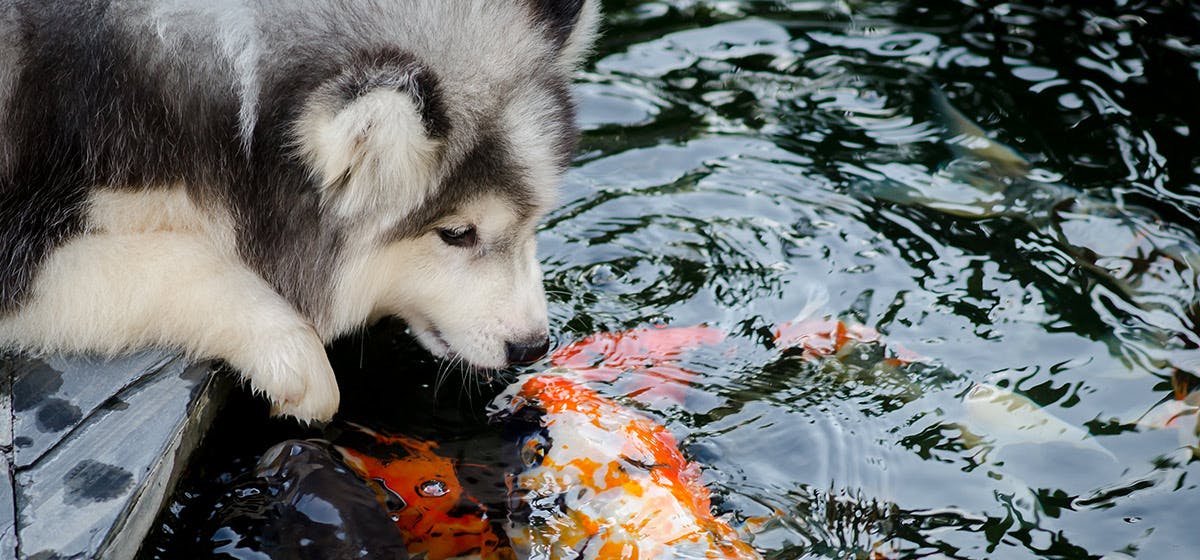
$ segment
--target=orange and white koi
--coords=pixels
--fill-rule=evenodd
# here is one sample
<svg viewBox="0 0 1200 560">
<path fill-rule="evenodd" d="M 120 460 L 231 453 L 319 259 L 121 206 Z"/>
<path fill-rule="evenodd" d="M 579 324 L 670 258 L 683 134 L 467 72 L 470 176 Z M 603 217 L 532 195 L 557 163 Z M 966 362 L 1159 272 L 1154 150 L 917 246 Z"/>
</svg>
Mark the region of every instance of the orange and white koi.
<svg viewBox="0 0 1200 560">
<path fill-rule="evenodd" d="M 683 327 L 660 326 L 637 328 L 619 332 L 597 333 L 558 349 L 551 356 L 551 365 L 569 368 L 585 380 L 613 381 L 623 374 L 633 372 L 649 375 L 667 384 L 666 392 L 672 396 L 679 396 L 678 386 L 688 384 L 697 375 L 679 364 L 688 351 L 719 344 L 727 338 L 727 334 L 718 328 L 706 325 Z M 781 350 L 800 349 L 806 358 L 838 357 L 858 343 L 881 343 L 883 335 L 868 326 L 847 323 L 836 319 L 824 318 L 783 322 L 772 330 L 774 345 Z M 892 355 L 886 359 L 888 364 L 898 366 L 925 360 L 922 356 L 901 346 L 892 345 L 889 349 Z M 663 390 L 659 387 L 646 391 Z"/>
<path fill-rule="evenodd" d="M 544 373 L 521 378 L 494 402 L 494 416 L 512 427 L 528 429 L 516 438 L 523 469 L 508 480 L 514 507 L 506 528 L 510 541 L 520 557 L 532 560 L 694 558 L 756 559 L 762 557 L 740 538 L 732 526 L 712 515 L 709 492 L 701 482 L 699 466 L 683 457 L 673 436 L 664 426 L 589 389 L 571 377 L 568 369 L 554 369 Z"/>
<path fill-rule="evenodd" d="M 697 374 L 680 365 L 687 352 L 723 342 L 727 336 L 725 331 L 706 325 L 684 327 L 671 327 L 661 326 L 637 328 L 625 331 L 597 333 L 558 349 L 550 357 L 550 365 L 568 368 L 584 380 L 610 383 L 622 380 L 632 386 L 625 394 L 642 402 L 653 403 L 660 398 L 678 403 L 683 401 L 685 393 Z"/>
<path fill-rule="evenodd" d="M 611 382 L 632 377 L 635 386 L 627 395 L 646 403 L 665 397 L 680 403 L 695 374 L 682 365 L 686 352 L 724 342 L 727 333 L 714 327 L 702 325 L 686 327 L 649 327 L 614 333 L 597 333 L 552 353 L 550 371 L 521 378 L 493 402 L 493 417 L 506 423 L 516 435 L 523 470 L 508 481 L 519 513 L 511 516 L 506 531 L 520 557 L 538 560 L 629 558 L 761 558 L 728 523 L 712 515 L 708 489 L 700 482 L 699 466 L 683 457 L 673 436 L 663 425 L 582 385 L 587 381 Z M 779 349 L 799 349 L 809 358 L 839 357 L 860 343 L 878 343 L 882 336 L 872 329 L 828 318 L 782 323 L 772 334 Z M 923 360 L 916 353 L 895 346 L 887 362 L 896 366 Z"/>
<path fill-rule="evenodd" d="M 722 343 L 728 335 L 715 327 L 702 325 L 685 327 L 647 327 L 620 332 L 595 334 L 555 351 L 550 358 L 552 370 L 520 378 L 493 402 L 492 415 L 516 441 L 520 470 L 509 474 L 510 510 L 505 529 L 508 545 L 495 533 L 482 505 L 466 494 L 457 477 L 453 461 L 436 453 L 436 444 L 403 436 L 382 434 L 359 427 L 375 444 L 362 450 L 336 445 L 346 464 L 375 487 L 412 554 L 431 560 L 458 558 L 510 560 L 701 558 L 756 559 L 761 557 L 730 524 L 712 514 L 709 491 L 701 482 L 699 465 L 684 458 L 673 435 L 663 425 L 584 386 L 587 381 L 624 384 L 627 396 L 651 404 L 665 399 L 681 403 L 696 374 L 683 366 L 687 352 Z M 879 342 L 879 332 L 830 319 L 782 323 L 772 334 L 778 349 L 799 349 L 809 358 L 839 357 L 859 343 Z M 915 354 L 898 348 L 888 360 L 897 366 L 921 359 Z"/>
</svg>

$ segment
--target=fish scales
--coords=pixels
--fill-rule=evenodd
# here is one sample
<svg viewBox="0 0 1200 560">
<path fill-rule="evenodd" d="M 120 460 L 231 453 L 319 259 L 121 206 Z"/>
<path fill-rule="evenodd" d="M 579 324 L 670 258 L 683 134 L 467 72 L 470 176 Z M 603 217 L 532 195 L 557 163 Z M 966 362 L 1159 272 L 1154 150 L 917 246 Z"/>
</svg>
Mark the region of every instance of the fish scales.
<svg viewBox="0 0 1200 560">
<path fill-rule="evenodd" d="M 540 413 L 542 430 L 524 439 L 520 446 L 524 470 L 509 477 L 514 496 L 528 510 L 529 520 L 510 520 L 506 528 L 510 540 L 520 557 L 534 560 L 630 558 L 711 558 L 756 559 L 761 556 L 741 539 L 731 526 L 712 515 L 709 492 L 701 482 L 699 466 L 683 456 L 673 435 L 662 425 L 597 393 L 572 379 L 564 369 L 523 377 L 497 399 L 497 419 L 530 412 Z"/>
</svg>

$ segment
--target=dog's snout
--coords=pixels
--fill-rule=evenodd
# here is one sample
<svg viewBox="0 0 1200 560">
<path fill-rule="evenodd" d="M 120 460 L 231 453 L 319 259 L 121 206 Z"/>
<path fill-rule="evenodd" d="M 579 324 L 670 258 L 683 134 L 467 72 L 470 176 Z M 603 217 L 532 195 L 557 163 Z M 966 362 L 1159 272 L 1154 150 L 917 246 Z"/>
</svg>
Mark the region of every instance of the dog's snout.
<svg viewBox="0 0 1200 560">
<path fill-rule="evenodd" d="M 543 357 L 548 351 L 550 342 L 548 336 L 542 335 L 530 339 L 515 341 L 509 341 L 505 343 L 507 361 L 512 365 L 524 365 L 532 363 Z"/>
</svg>

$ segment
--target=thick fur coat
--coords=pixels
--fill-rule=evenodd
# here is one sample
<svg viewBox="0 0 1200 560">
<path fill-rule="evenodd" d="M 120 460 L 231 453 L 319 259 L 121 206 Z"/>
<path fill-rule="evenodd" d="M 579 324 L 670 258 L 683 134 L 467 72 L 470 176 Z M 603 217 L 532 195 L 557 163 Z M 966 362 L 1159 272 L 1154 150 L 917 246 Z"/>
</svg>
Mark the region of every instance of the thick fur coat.
<svg viewBox="0 0 1200 560">
<path fill-rule="evenodd" d="M 0 345 L 35 351 L 117 352 L 159 345 L 227 361 L 284 413 L 306 421 L 329 419 L 338 407 L 338 390 L 322 344 L 387 314 L 402 317 L 430 351 L 490 369 L 537 357 L 546 348 L 546 311 L 534 239 L 535 224 L 551 205 L 576 141 L 569 77 L 593 41 L 599 15 L 593 0 L 365 0 L 341 3 L 312 0 L 0 0 Z"/>
</svg>

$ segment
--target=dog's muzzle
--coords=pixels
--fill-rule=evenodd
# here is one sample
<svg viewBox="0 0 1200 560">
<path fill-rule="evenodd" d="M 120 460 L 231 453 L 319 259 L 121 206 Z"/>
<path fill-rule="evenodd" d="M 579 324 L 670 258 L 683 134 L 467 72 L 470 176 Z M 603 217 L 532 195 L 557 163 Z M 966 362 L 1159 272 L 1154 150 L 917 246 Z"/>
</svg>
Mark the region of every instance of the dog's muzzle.
<svg viewBox="0 0 1200 560">
<path fill-rule="evenodd" d="M 534 362 L 545 356 L 549 348 L 550 343 L 547 335 L 541 335 L 527 340 L 509 341 L 505 342 L 506 358 L 510 365 L 526 365 Z"/>
</svg>

